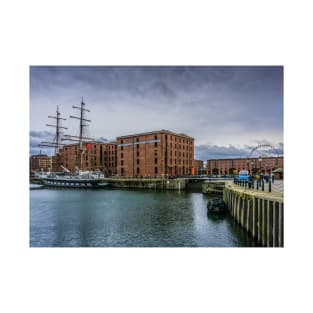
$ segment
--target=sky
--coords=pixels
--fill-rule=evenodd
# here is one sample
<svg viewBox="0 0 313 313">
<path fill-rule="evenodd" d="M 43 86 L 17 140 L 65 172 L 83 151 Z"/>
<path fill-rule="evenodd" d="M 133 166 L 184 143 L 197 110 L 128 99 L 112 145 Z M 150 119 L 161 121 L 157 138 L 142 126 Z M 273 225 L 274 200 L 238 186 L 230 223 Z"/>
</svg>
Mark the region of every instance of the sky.
<svg viewBox="0 0 313 313">
<path fill-rule="evenodd" d="M 90 112 L 86 114 L 91 121 L 88 131 L 89 136 L 103 140 L 113 140 L 118 136 L 149 131 L 165 129 L 189 135 L 195 139 L 195 158 L 205 161 L 209 159 L 235 157 L 247 157 L 256 145 L 267 144 L 275 147 L 279 153 L 283 155 L 283 66 L 130 66 L 30 66 L 30 154 L 38 153 L 41 148 L 43 153 L 51 154 L 54 150 L 37 147 L 41 141 L 49 141 L 54 138 L 53 128 L 45 126 L 53 123 L 53 119 L 48 119 L 48 115 L 54 115 L 58 104 L 62 117 L 68 119 L 62 123 L 68 128 L 65 134 L 78 135 L 78 120 L 70 119 L 68 115 L 76 115 L 72 105 L 79 106 L 82 96 Z"/>
</svg>

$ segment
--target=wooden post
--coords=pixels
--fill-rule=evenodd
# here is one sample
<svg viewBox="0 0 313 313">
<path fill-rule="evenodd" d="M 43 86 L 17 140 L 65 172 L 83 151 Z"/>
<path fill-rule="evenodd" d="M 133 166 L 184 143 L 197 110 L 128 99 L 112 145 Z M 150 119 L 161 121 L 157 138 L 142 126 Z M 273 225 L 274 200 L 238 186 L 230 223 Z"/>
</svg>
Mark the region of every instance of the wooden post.
<svg viewBox="0 0 313 313">
<path fill-rule="evenodd" d="M 270 223 L 270 213 L 271 215 L 270 206 L 270 200 L 267 200 L 267 224 L 266 222 L 267 226 L 267 247 L 271 246 L 270 245 L 270 234 L 271 236 L 270 231 L 271 230 Z"/>
<path fill-rule="evenodd" d="M 279 203 L 279 213 L 278 222 L 279 232 L 278 239 L 279 243 L 279 247 L 283 247 L 283 212 L 282 203 Z"/>
<path fill-rule="evenodd" d="M 265 229 L 265 201 L 266 200 L 262 199 L 262 230 L 261 235 L 262 245 L 265 245 L 265 234 L 266 236 Z"/>
<path fill-rule="evenodd" d="M 277 203 L 273 201 L 273 225 L 272 229 L 273 237 L 273 247 L 277 246 L 276 245 L 276 205 Z"/>
<path fill-rule="evenodd" d="M 258 200 L 258 241 L 261 242 L 261 205 L 259 197 Z"/>
<path fill-rule="evenodd" d="M 247 199 L 247 209 L 246 220 L 247 220 L 246 224 L 246 228 L 249 233 L 250 230 L 249 228 L 250 224 L 249 226 L 250 222 L 250 201 L 251 200 Z"/>
<path fill-rule="evenodd" d="M 256 229 L 256 217 L 255 219 L 256 215 L 256 208 L 255 204 L 256 200 L 254 196 L 253 198 L 252 207 L 252 235 L 254 239 L 256 235 L 255 231 Z"/>
</svg>

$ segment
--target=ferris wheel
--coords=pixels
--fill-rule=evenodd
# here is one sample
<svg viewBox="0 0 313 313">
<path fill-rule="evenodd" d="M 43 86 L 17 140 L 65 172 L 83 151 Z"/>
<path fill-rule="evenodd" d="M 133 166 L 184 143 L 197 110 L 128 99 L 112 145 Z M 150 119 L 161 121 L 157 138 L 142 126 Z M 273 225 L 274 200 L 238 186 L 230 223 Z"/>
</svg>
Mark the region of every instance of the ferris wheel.
<svg viewBox="0 0 313 313">
<path fill-rule="evenodd" d="M 248 158 L 256 158 L 273 157 L 279 157 L 280 155 L 276 148 L 273 146 L 269 144 L 261 144 L 251 149 L 249 156 L 248 154 Z"/>
<path fill-rule="evenodd" d="M 258 172 L 261 173 L 270 173 L 272 172 L 272 168 L 277 166 L 278 164 L 278 159 L 280 155 L 277 149 L 273 146 L 269 144 L 261 144 L 251 149 L 251 150 L 247 158 L 247 166 L 249 170 L 251 166 L 251 172 L 254 173 Z"/>
</svg>

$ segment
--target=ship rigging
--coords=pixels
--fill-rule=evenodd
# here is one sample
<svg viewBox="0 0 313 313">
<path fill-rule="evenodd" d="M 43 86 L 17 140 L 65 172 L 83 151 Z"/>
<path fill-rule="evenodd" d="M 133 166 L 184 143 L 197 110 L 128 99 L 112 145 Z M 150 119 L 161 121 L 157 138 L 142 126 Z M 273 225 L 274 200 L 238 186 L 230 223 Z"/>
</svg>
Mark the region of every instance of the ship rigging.
<svg viewBox="0 0 313 313">
<path fill-rule="evenodd" d="M 82 98 L 80 106 L 72 106 L 72 108 L 79 110 L 79 116 L 76 116 L 70 115 L 70 118 L 77 119 L 79 120 L 79 134 L 78 136 L 72 135 L 64 135 L 62 141 L 70 141 L 79 143 L 79 152 L 77 156 L 76 162 L 76 166 L 81 169 L 83 168 L 83 155 L 85 154 L 86 148 L 83 144 L 86 143 L 95 142 L 95 139 L 93 138 L 88 137 L 87 129 L 91 120 L 87 119 L 86 116 L 86 112 L 90 112 L 90 110 L 85 108 L 86 104 L 84 103 L 83 98 Z"/>
</svg>

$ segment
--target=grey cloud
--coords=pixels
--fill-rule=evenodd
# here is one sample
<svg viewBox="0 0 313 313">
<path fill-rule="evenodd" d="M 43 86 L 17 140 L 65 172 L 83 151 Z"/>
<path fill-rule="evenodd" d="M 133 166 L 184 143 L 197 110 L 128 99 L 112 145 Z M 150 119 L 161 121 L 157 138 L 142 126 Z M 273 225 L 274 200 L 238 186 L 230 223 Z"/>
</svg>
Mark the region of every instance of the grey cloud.
<svg viewBox="0 0 313 313">
<path fill-rule="evenodd" d="M 36 67 L 31 67 L 31 129 L 40 131 L 47 120 L 47 116 L 53 112 L 56 104 L 60 105 L 62 114 L 66 116 L 73 114 L 71 106 L 79 104 L 82 95 L 91 111 L 88 116 L 92 121 L 90 128 L 92 137 L 114 138 L 118 135 L 164 128 L 187 133 L 204 143 L 220 145 L 230 144 L 243 145 L 261 137 L 273 142 L 281 141 L 283 136 L 283 67 L 215 66 L 211 67 L 191 66 L 156 67 L 147 66 L 71 67 Z M 77 121 L 67 119 L 64 126 L 70 127 L 68 133 L 74 134 L 77 130 Z M 211 138 L 209 143 L 206 138 Z"/>
<path fill-rule="evenodd" d="M 30 147 L 29 147 L 31 156 L 33 154 L 38 154 L 41 150 L 43 154 L 47 154 L 51 155 L 53 152 L 54 151 L 53 148 L 45 147 L 39 147 L 38 145 L 43 141 L 51 142 L 53 140 L 54 136 L 54 134 L 50 132 L 46 131 L 36 131 L 30 130 L 30 139 L 29 143 Z"/>
<path fill-rule="evenodd" d="M 109 140 L 103 137 L 100 137 L 96 139 L 96 141 L 105 143 L 108 142 L 109 142 Z"/>
</svg>

